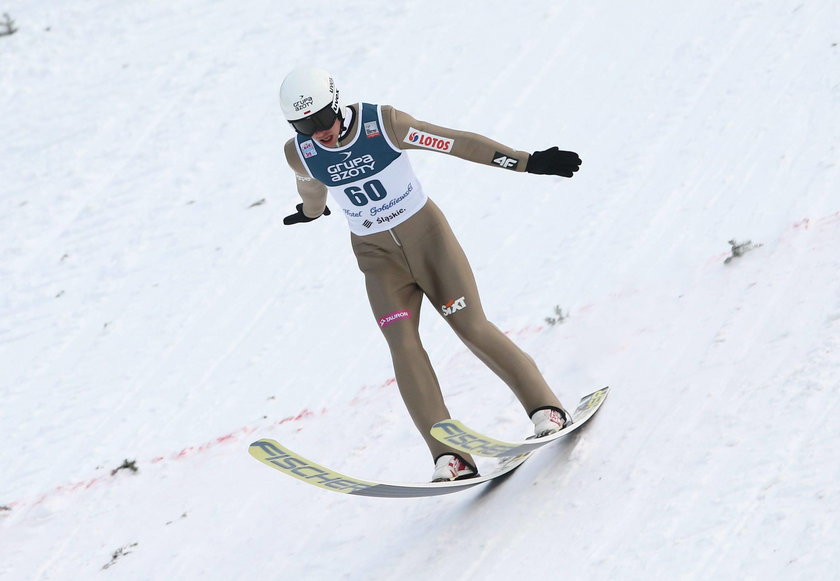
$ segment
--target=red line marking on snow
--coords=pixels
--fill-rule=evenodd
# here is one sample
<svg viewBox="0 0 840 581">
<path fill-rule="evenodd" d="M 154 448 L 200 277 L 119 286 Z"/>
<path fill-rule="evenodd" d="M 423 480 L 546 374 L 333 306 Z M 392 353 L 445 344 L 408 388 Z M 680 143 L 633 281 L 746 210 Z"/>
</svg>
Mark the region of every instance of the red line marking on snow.
<svg viewBox="0 0 840 581">
<path fill-rule="evenodd" d="M 297 422 L 316 416 L 316 412 L 305 409 L 296 415 L 289 416 L 273 422 L 267 426 L 246 426 L 196 446 L 189 446 L 178 451 L 167 455 L 157 456 L 147 461 L 146 464 L 160 464 L 169 461 L 181 460 L 210 450 L 226 444 L 237 442 L 246 436 L 258 430 L 271 429 L 277 426 Z M 0 502 L 3 505 L 15 510 L 27 507 L 35 507 L 57 496 L 90 489 L 101 484 L 111 483 L 120 476 L 116 474 L 107 474 L 73 483 L 58 485 L 48 492 L 42 494 L 30 500 L 21 500 L 9 502 Z M 321 410 L 321 416 L 327 412 L 326 408 Z"/>
<path fill-rule="evenodd" d="M 529 325 L 524 327 L 517 330 L 512 330 L 504 331 L 504 334 L 508 336 L 526 336 L 538 334 L 546 329 L 545 327 L 540 325 L 536 326 Z"/>
<path fill-rule="evenodd" d="M 815 219 L 804 217 L 791 223 L 789 227 L 782 231 L 779 236 L 779 240 L 787 242 L 794 235 L 804 232 L 811 232 L 813 228 L 817 228 L 832 224 L 840 220 L 840 210 L 831 214 Z M 725 259 L 731 256 L 731 251 L 729 252 L 721 252 L 710 257 L 705 263 L 703 268 L 714 268 L 723 263 Z M 760 244 L 761 240 L 756 242 Z"/>
<path fill-rule="evenodd" d="M 814 228 L 820 228 L 834 223 L 840 221 L 840 211 L 838 211 L 814 220 L 807 217 L 793 223 L 790 231 L 796 232 L 797 231 L 809 231 L 813 225 Z M 785 231 L 785 235 L 789 233 Z"/>
</svg>

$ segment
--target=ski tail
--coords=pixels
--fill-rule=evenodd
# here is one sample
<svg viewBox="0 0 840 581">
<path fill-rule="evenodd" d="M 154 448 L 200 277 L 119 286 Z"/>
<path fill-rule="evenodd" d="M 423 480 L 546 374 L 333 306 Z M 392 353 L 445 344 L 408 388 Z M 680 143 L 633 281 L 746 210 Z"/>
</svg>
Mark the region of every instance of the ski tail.
<svg viewBox="0 0 840 581">
<path fill-rule="evenodd" d="M 262 439 L 251 444 L 249 448 L 250 455 L 261 462 L 286 474 L 305 482 L 331 491 L 349 494 L 359 494 L 376 485 L 376 483 L 348 476 L 324 467 L 307 459 L 284 447 L 274 440 Z"/>
</svg>

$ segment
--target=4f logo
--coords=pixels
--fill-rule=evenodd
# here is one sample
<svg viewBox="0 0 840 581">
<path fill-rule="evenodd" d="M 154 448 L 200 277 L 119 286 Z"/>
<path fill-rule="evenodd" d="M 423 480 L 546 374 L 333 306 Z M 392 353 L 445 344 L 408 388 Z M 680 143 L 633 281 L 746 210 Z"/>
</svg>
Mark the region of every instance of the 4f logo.
<svg viewBox="0 0 840 581">
<path fill-rule="evenodd" d="M 517 159 L 509 157 L 500 152 L 495 152 L 492 163 L 496 164 L 503 168 L 508 169 L 515 170 L 517 167 L 519 162 Z"/>
<path fill-rule="evenodd" d="M 466 308 L 466 304 L 465 297 L 460 297 L 462 298 L 450 300 L 447 304 L 442 306 L 441 309 L 445 318 L 460 310 Z"/>
</svg>

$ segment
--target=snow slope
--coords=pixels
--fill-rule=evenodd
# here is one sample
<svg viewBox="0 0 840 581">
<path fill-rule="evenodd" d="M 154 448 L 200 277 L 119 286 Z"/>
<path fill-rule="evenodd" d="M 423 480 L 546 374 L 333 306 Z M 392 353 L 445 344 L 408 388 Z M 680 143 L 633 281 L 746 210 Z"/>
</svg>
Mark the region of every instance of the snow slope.
<svg viewBox="0 0 840 581">
<path fill-rule="evenodd" d="M 840 512 L 837 405 L 840 376 L 840 44 L 840 4 L 834 1 L 622 2 L 310 2 L 306 6 L 193 0 L 174 3 L 11 0 L 2 5 L 20 29 L 0 42 L 0 579 L 507 579 L 513 576 L 594 579 L 836 579 Z M 247 455 L 248 442 L 266 435 L 348 474 L 396 481 L 428 479 L 432 464 L 395 391 L 387 349 L 372 319 L 340 216 L 293 228 L 281 226 L 297 199 L 280 147 L 292 133 L 281 117 L 275 94 L 287 69 L 307 61 L 334 71 L 344 99 L 388 103 L 434 123 L 476 131 L 526 151 L 557 145 L 580 152 L 585 164 L 574 179 L 515 174 L 422 152 L 411 155 L 425 188 L 446 213 L 473 263 L 489 316 L 535 358 L 565 403 L 607 383 L 614 388 L 604 408 L 586 429 L 540 453 L 502 484 L 444 497 L 404 501 L 346 497 L 316 489 L 262 467 Z M 469 354 L 427 303 L 422 330 L 454 416 L 501 437 L 520 437 L 531 425 L 507 389 Z M 732 239 L 761 245 L 726 264 Z M 557 304 L 570 316 L 559 326 L 545 323 Z M 116 469 L 131 459 L 139 471 Z"/>
</svg>

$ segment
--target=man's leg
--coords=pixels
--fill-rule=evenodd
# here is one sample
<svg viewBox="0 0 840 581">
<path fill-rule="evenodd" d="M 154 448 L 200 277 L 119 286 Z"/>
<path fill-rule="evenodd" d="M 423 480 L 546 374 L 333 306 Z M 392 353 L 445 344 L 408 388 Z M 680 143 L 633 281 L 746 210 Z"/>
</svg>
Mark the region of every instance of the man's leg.
<svg viewBox="0 0 840 581">
<path fill-rule="evenodd" d="M 553 407 L 562 408 L 560 401 L 550 388 L 533 360 L 494 325 L 488 321 L 483 310 L 474 276 L 466 256 L 442 214 L 430 201 L 421 213 L 413 219 L 422 218 L 423 222 L 408 224 L 415 228 L 402 238 L 417 238 L 418 244 L 405 242 L 408 258 L 418 282 L 434 305 L 469 349 L 508 385 L 529 414 L 540 408 Z"/>
<path fill-rule="evenodd" d="M 456 452 L 431 436 L 430 429 L 437 422 L 451 417 L 444 402 L 438 380 L 419 337 L 419 318 L 423 293 L 414 280 L 401 249 L 388 233 L 354 238 L 353 244 L 360 268 L 364 273 L 367 293 L 373 312 L 390 349 L 396 380 L 402 397 L 411 417 L 427 444 L 434 459 L 444 454 Z M 461 454 L 464 459 L 473 464 L 473 460 L 467 455 Z"/>
</svg>

